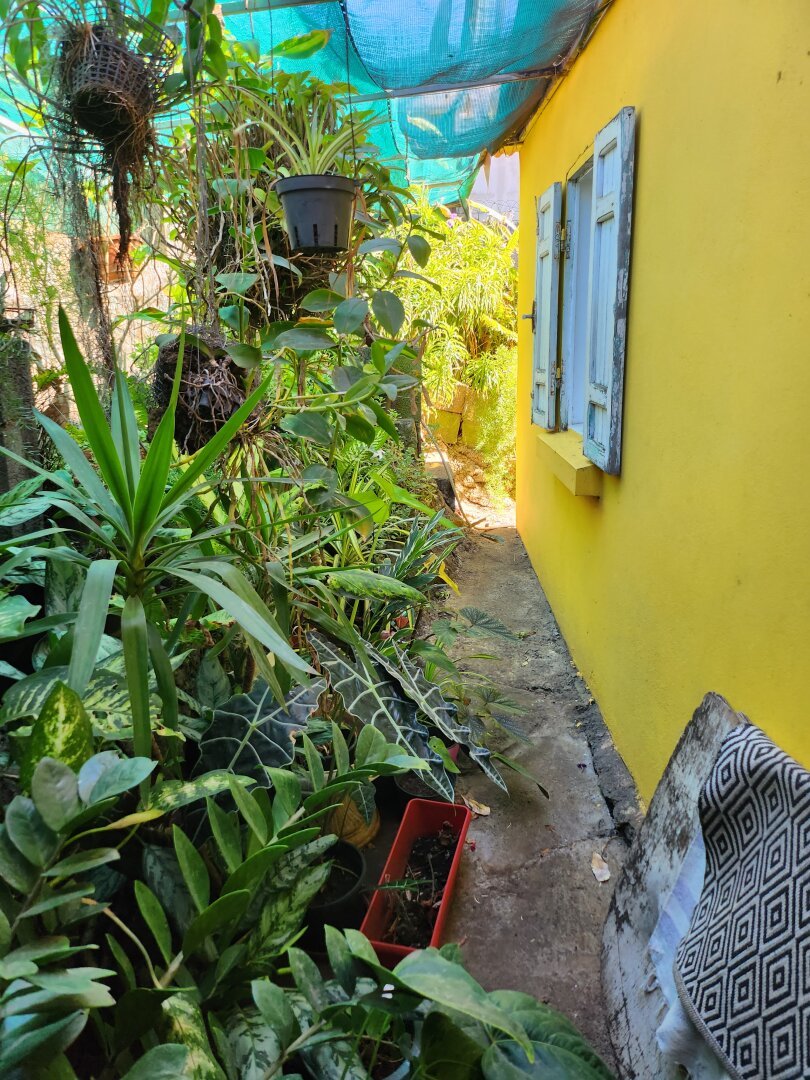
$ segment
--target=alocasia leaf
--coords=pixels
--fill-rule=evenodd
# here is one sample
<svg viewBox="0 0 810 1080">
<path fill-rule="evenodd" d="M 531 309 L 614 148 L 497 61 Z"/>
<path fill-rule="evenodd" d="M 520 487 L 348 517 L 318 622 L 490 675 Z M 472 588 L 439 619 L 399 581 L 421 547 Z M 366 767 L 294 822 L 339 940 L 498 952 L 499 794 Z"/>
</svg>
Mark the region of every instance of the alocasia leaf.
<svg viewBox="0 0 810 1080">
<path fill-rule="evenodd" d="M 269 786 L 266 767 L 281 767 L 290 763 L 294 754 L 295 739 L 306 727 L 308 719 L 316 709 L 326 683 L 317 679 L 307 687 L 297 687 L 288 694 L 284 706 L 277 704 L 270 688 L 259 679 L 250 694 L 238 694 L 215 711 L 213 722 L 201 741 L 198 771 L 225 769 L 252 778 L 265 787 Z"/>
<path fill-rule="evenodd" d="M 345 711 L 364 724 L 369 724 L 381 731 L 387 741 L 400 744 L 411 753 L 428 761 L 430 769 L 420 773 L 420 778 L 450 801 L 454 800 L 453 786 L 446 774 L 441 759 L 428 745 L 429 731 L 418 719 L 416 705 L 403 696 L 395 685 L 374 669 L 372 673 L 362 664 L 351 659 L 340 649 L 322 635 L 312 633 L 309 640 L 314 645 L 321 665 L 328 675 L 331 689 L 340 695 Z"/>
</svg>

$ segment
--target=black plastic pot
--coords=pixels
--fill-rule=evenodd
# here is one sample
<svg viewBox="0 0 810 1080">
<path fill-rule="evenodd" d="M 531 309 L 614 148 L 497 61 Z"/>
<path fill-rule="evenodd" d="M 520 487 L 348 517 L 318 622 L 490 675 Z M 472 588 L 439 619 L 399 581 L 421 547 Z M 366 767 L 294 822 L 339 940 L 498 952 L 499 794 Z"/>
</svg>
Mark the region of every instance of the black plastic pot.
<svg viewBox="0 0 810 1080">
<path fill-rule="evenodd" d="M 332 873 L 321 895 L 315 898 L 307 913 L 307 929 L 303 939 L 305 945 L 317 951 L 324 951 L 323 926 L 328 925 L 341 929 L 359 927 L 365 914 L 366 906 L 364 889 L 366 884 L 366 861 L 361 851 L 353 845 L 339 839 L 329 851 L 326 857 L 332 861 Z M 343 878 L 342 883 L 335 889 L 335 882 Z"/>
<path fill-rule="evenodd" d="M 275 186 L 284 212 L 290 244 L 295 251 L 313 253 L 347 250 L 350 242 L 355 186 L 354 180 L 343 176 L 325 174 L 288 177 L 278 181 Z"/>
</svg>

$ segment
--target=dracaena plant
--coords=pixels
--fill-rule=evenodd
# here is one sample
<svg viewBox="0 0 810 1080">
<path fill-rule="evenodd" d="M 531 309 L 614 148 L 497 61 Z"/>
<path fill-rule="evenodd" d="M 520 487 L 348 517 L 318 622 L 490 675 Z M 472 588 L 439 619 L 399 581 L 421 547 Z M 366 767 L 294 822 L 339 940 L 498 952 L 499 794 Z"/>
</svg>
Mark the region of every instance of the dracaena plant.
<svg viewBox="0 0 810 1080">
<path fill-rule="evenodd" d="M 132 715 L 135 754 L 152 756 L 149 704 L 150 663 L 163 705 L 163 723 L 176 727 L 178 712 L 176 689 L 170 657 L 187 618 L 212 603 L 239 626 L 265 679 L 282 698 L 274 666 L 267 660 L 267 651 L 300 682 L 312 668 L 289 645 L 273 615 L 234 561 L 216 553 L 212 542 L 233 530 L 233 524 L 208 527 L 194 505 L 199 492 L 208 488 L 205 475 L 267 391 L 272 375 L 263 380 L 203 449 L 177 469 L 173 459 L 174 420 L 182 361 L 181 349 L 171 400 L 144 457 L 130 391 L 122 372 L 116 370 L 109 421 L 63 310 L 59 318 L 65 364 L 93 464 L 69 433 L 43 414 L 35 415 L 73 476 L 60 472 L 46 473 L 32 462 L 22 462 L 34 472 L 49 479 L 56 489 L 50 499 L 52 510 L 60 513 L 60 524 L 34 533 L 16 543 L 29 558 L 69 559 L 86 568 L 86 578 L 76 618 L 67 683 L 81 695 L 91 677 L 114 593 L 122 597 L 121 634 Z M 170 633 L 161 633 L 167 623 L 164 602 L 178 597 L 180 610 Z M 43 538 L 58 533 L 70 544 L 43 548 Z"/>
</svg>

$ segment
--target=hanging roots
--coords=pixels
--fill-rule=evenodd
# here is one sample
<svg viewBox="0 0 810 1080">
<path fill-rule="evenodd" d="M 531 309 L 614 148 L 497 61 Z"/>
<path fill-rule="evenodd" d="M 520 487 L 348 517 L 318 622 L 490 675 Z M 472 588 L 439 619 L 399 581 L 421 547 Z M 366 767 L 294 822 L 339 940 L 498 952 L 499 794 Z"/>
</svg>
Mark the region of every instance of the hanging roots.
<svg viewBox="0 0 810 1080">
<path fill-rule="evenodd" d="M 189 328 L 186 333 L 180 387 L 175 417 L 175 438 L 182 453 L 194 453 L 203 447 L 245 401 L 245 393 L 238 370 L 224 350 L 224 339 L 218 332 L 205 328 Z M 154 434 L 161 417 L 169 405 L 179 350 L 179 337 L 160 346 L 154 371 L 152 388 L 154 405 L 150 417 L 150 436 Z"/>
<path fill-rule="evenodd" d="M 127 257 L 132 231 L 130 200 L 132 188 L 142 184 L 148 154 L 156 147 L 152 121 L 159 104 L 159 96 L 170 59 L 169 42 L 149 56 L 134 51 L 113 25 L 103 22 L 68 25 L 61 40 L 58 57 L 58 73 L 62 105 L 73 126 L 100 146 L 104 165 L 111 175 L 113 200 L 119 223 L 118 262 L 123 263 Z"/>
</svg>

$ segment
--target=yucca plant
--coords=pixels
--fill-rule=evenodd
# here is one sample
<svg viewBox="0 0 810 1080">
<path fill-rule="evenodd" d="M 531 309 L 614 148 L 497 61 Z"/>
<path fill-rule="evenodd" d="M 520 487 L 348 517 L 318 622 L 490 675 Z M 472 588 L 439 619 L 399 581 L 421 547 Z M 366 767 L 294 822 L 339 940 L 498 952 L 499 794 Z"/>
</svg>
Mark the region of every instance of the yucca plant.
<svg viewBox="0 0 810 1080">
<path fill-rule="evenodd" d="M 290 646 L 268 607 L 232 559 L 214 554 L 213 540 L 234 530 L 232 524 L 207 527 L 193 505 L 199 492 L 208 486 L 203 477 L 265 395 L 273 374 L 268 375 L 204 448 L 173 473 L 174 421 L 182 362 L 181 348 L 171 400 L 143 459 L 133 403 L 125 376 L 116 369 L 109 422 L 64 311 L 60 309 L 59 322 L 65 362 L 84 434 L 96 465 L 90 463 L 73 436 L 40 412 L 35 414 L 71 473 L 46 473 L 36 465 L 3 451 L 51 481 L 56 489 L 50 505 L 73 522 L 69 537 L 75 545 L 46 548 L 39 542 L 50 533 L 64 534 L 63 527 L 41 530 L 20 541 L 30 557 L 71 559 L 88 569 L 76 621 L 67 683 L 81 696 L 92 674 L 114 591 L 124 598 L 120 629 L 131 705 L 135 755 L 152 756 L 149 708 L 149 669 L 151 665 L 163 705 L 163 723 L 170 728 L 178 722 L 177 696 L 170 656 L 186 618 L 210 601 L 239 625 L 264 677 L 281 699 L 275 667 L 279 663 L 301 682 L 312 669 Z M 166 623 L 163 601 L 179 597 L 180 611 L 173 632 L 164 640 L 159 627 Z"/>
</svg>

